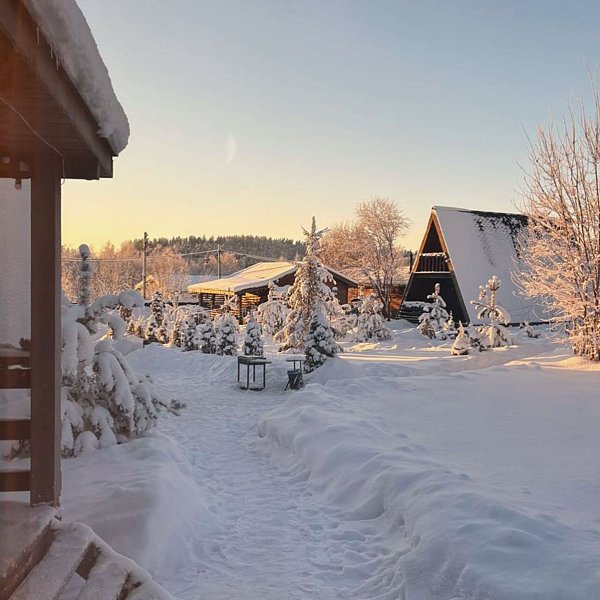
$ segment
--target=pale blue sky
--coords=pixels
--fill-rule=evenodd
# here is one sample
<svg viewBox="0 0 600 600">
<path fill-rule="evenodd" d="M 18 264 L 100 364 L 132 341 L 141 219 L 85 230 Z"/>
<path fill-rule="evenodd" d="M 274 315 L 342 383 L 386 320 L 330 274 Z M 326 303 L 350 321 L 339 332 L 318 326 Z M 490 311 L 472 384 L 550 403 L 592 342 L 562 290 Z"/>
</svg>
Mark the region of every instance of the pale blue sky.
<svg viewBox="0 0 600 600">
<path fill-rule="evenodd" d="M 588 87 L 587 67 L 596 71 L 600 60 L 600 3 L 543 1 L 384 1 L 78 0 L 95 36 L 118 95 L 130 119 L 132 134 L 129 146 L 115 162 L 115 179 L 99 182 L 68 182 L 64 188 L 64 242 L 72 244 L 139 237 L 145 228 L 152 236 L 248 233 L 301 238 L 300 225 L 307 225 L 314 214 L 320 227 L 351 218 L 355 202 L 378 195 L 395 199 L 414 223 L 405 243 L 417 247 L 431 206 L 439 204 L 486 210 L 514 210 L 527 144 L 524 129 L 533 134 L 535 126 L 563 113 L 570 95 Z"/>
</svg>

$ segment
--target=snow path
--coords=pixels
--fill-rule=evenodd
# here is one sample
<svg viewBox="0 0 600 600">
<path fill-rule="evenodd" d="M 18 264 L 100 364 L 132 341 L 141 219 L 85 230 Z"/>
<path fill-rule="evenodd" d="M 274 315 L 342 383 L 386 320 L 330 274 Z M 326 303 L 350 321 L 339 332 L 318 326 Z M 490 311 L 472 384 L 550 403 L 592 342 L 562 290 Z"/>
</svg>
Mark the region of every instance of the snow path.
<svg viewBox="0 0 600 600">
<path fill-rule="evenodd" d="M 157 580 L 179 599 L 287 598 L 298 599 L 314 598 L 325 599 L 356 597 L 356 588 L 367 575 L 371 577 L 389 561 L 397 560 L 380 542 L 372 521 L 347 521 L 343 513 L 316 500 L 305 482 L 306 474 L 301 471 L 279 470 L 268 462 L 260 447 L 257 426 L 260 416 L 283 401 L 283 389 L 285 382 L 285 364 L 271 366 L 266 390 L 262 392 L 244 392 L 231 382 L 234 377 L 235 360 L 213 359 L 214 369 L 201 373 L 210 358 L 196 353 L 175 354 L 176 362 L 161 348 L 145 349 L 145 366 L 148 352 L 164 355 L 153 361 L 152 373 L 165 392 L 188 403 L 182 417 L 164 420 L 160 429 L 181 443 L 193 468 L 193 476 L 202 487 L 209 504 L 222 521 L 218 533 L 207 538 L 190 536 L 186 541 L 187 555 L 177 571 Z M 216 396 L 217 382 L 223 386 Z"/>
</svg>

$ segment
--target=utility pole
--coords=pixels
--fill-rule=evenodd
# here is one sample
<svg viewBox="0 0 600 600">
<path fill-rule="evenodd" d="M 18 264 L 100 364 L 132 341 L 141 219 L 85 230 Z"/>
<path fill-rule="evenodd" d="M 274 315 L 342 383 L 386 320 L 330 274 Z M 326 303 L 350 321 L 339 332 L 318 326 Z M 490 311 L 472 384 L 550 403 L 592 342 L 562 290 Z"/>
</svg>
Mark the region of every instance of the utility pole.
<svg viewBox="0 0 600 600">
<path fill-rule="evenodd" d="M 148 236 L 147 232 L 144 232 L 143 241 L 143 281 L 142 279 L 143 285 L 143 299 L 146 300 L 147 290 L 146 288 L 147 284 L 147 248 Z"/>
<path fill-rule="evenodd" d="M 218 244 L 217 251 L 217 274 L 219 280 L 221 277 L 221 248 L 220 244 Z"/>
</svg>

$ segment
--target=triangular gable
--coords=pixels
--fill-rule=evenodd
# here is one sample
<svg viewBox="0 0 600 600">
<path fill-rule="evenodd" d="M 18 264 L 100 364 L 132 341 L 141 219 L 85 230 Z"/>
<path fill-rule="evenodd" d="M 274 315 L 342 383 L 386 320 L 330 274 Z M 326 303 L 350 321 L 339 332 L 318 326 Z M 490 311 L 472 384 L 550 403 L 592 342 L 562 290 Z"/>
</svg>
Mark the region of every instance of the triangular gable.
<svg viewBox="0 0 600 600">
<path fill-rule="evenodd" d="M 470 300 L 477 300 L 479 293 L 479 285 L 484 285 L 493 274 L 503 282 L 497 296 L 497 302 L 509 311 L 513 323 L 526 321 L 535 322 L 546 320 L 547 316 L 543 308 L 531 300 L 520 295 L 518 288 L 512 279 L 512 275 L 518 268 L 520 260 L 518 253 L 518 238 L 527 222 L 525 216 L 517 214 L 485 212 L 446 207 L 434 207 L 432 211 L 438 222 L 444 245 L 449 255 L 450 263 L 471 322 L 477 322 L 476 309 L 470 304 Z"/>
</svg>

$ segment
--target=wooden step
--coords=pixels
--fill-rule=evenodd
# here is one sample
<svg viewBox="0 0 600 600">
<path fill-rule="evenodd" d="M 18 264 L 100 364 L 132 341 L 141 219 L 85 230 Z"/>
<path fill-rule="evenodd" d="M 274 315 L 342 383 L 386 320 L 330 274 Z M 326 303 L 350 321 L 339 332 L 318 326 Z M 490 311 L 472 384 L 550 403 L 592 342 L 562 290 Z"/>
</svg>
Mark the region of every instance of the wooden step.
<svg viewBox="0 0 600 600">
<path fill-rule="evenodd" d="M 121 567 L 104 554 L 100 554 L 95 564 L 91 569 L 88 575 L 86 583 L 79 595 L 77 600 L 118 600 L 122 589 L 128 577 L 128 572 Z"/>
<path fill-rule="evenodd" d="M 68 583 L 86 556 L 91 542 L 88 530 L 77 523 L 61 526 L 57 532 L 55 538 L 47 552 L 40 562 L 36 565 L 13 595 L 10 600 L 56 600 Z"/>
<path fill-rule="evenodd" d="M 27 502 L 3 501 L 0 504 L 0 600 L 7 600 L 31 570 L 41 559 L 49 547 L 54 537 L 52 525 L 55 521 L 56 511 L 53 507 L 43 506 L 32 508 Z"/>
</svg>

